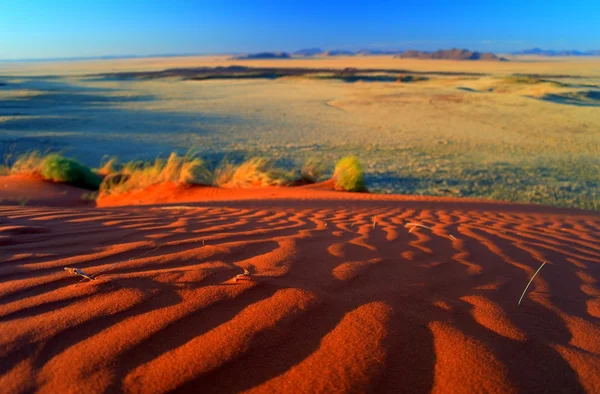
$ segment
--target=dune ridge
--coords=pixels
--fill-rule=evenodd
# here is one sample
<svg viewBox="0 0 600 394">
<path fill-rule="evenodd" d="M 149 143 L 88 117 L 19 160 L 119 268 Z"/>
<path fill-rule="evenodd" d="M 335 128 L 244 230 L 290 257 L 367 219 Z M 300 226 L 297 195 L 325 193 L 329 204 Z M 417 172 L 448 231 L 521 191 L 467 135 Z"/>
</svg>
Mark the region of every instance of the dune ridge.
<svg viewBox="0 0 600 394">
<path fill-rule="evenodd" d="M 252 191 L 203 189 L 195 192 L 193 200 L 143 206 L 63 207 L 0 206 L 0 236 L 6 240 L 0 251 L 0 383 L 6 392 L 103 392 L 283 392 L 537 392 L 542 391 L 599 392 L 600 388 L 600 307 L 600 213 L 479 201 L 373 196 L 300 189 L 283 192 L 273 188 L 252 199 Z M 94 274 L 106 269 L 95 281 L 84 282 L 62 270 L 67 265 Z M 516 304 L 525 284 L 543 261 L 549 262 L 533 282 L 520 307 Z M 252 272 L 249 279 L 233 280 L 245 268 Z M 406 223 L 421 223 L 429 228 L 407 229 Z M 221 192 L 220 201 L 210 200 Z"/>
</svg>

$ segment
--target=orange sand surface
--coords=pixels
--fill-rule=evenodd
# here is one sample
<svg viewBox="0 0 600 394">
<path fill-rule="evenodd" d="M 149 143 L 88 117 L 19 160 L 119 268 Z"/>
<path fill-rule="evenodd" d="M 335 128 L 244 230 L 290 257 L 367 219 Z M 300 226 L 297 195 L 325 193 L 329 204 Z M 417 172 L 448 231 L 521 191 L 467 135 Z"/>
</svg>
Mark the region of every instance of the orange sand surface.
<svg viewBox="0 0 600 394">
<path fill-rule="evenodd" d="M 54 183 L 49 181 L 45 181 L 26 176 L 0 176 L 0 205 L 49 206 L 65 206 L 69 207 L 85 205 L 84 206 L 94 205 L 93 203 L 83 198 L 90 191 L 64 184 Z"/>
<path fill-rule="evenodd" d="M 28 392 L 69 393 L 126 392 L 155 393 L 172 391 L 205 393 L 252 392 L 369 392 L 380 393 L 417 392 L 471 393 L 476 392 L 600 392 L 600 213 L 479 201 L 340 193 L 312 188 L 241 190 L 202 188 L 174 192 L 160 202 L 155 191 L 99 201 L 100 207 L 0 205 L 0 391 L 7 393 Z M 516 303 L 533 272 L 545 261 L 549 261 L 534 280 L 520 307 Z M 73 266 L 98 277 L 87 282 L 62 270 Z M 409 233 L 407 222 L 424 224 Z M 251 276 L 233 280 L 247 268 Z M 154 205 L 116 206 L 137 203 Z"/>
</svg>

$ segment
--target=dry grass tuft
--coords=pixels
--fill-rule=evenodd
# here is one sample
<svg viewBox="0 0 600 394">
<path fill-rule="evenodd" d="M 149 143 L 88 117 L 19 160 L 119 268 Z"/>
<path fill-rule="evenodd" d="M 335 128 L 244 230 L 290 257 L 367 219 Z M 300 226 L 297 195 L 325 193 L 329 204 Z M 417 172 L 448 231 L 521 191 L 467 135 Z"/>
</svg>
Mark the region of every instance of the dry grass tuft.
<svg viewBox="0 0 600 394">
<path fill-rule="evenodd" d="M 41 172 L 44 156 L 37 151 L 34 151 L 20 155 L 10 167 L 10 173 L 18 175 L 41 176 Z"/>
<path fill-rule="evenodd" d="M 310 158 L 305 161 L 301 168 L 300 177 L 299 181 L 307 183 L 315 183 L 321 180 L 328 169 L 326 164 L 322 160 L 314 158 Z"/>
<path fill-rule="evenodd" d="M 103 164 L 97 169 L 94 171 L 98 174 L 104 176 L 117 172 L 117 163 L 118 161 L 116 157 L 111 157 Z"/>
<path fill-rule="evenodd" d="M 271 160 L 264 158 L 252 158 L 239 165 L 234 165 L 228 162 L 224 162 L 216 169 L 213 181 L 214 185 L 222 187 L 238 187 L 242 188 L 251 187 L 278 186 L 287 186 L 293 181 L 290 172 L 277 168 Z"/>
<path fill-rule="evenodd" d="M 130 162 L 122 166 L 119 172 L 107 174 L 101 186 L 101 193 L 106 194 L 120 194 L 134 190 L 144 189 L 150 186 L 166 182 L 178 184 L 210 184 L 211 180 L 211 175 L 202 159 L 198 158 L 191 152 L 184 156 L 180 156 L 175 153 L 171 153 L 167 160 L 159 158 L 152 162 Z"/>
</svg>

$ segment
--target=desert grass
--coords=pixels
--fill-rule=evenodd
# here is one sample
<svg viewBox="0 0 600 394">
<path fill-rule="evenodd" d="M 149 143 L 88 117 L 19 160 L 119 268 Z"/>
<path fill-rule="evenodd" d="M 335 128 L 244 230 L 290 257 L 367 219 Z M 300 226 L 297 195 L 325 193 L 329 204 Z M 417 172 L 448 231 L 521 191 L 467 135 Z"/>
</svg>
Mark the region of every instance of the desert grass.
<svg viewBox="0 0 600 394">
<path fill-rule="evenodd" d="M 36 151 L 33 151 L 19 156 L 11 167 L 10 174 L 21 175 L 35 176 L 54 182 L 65 183 L 92 190 L 98 190 L 102 179 L 89 168 L 76 160 L 54 153 L 43 155 Z"/>
<path fill-rule="evenodd" d="M 100 188 L 102 194 L 118 194 L 147 188 L 153 185 L 169 182 L 177 184 L 199 185 L 200 184 L 210 184 L 211 174 L 204 161 L 192 152 L 188 152 L 188 154 L 181 156 L 176 153 L 171 153 L 167 159 L 158 158 L 151 162 L 137 162 L 133 161 L 123 165 L 115 172 L 115 168 L 118 168 L 114 160 L 111 164 L 112 172 L 105 177 Z M 103 169 L 108 170 L 105 165 Z"/>
<path fill-rule="evenodd" d="M 117 167 L 118 163 L 118 159 L 114 156 L 109 158 L 104 162 L 103 162 L 99 168 L 95 169 L 95 172 L 100 175 L 105 176 L 114 173 L 118 171 Z"/>
<path fill-rule="evenodd" d="M 355 156 L 348 156 L 339 160 L 336 165 L 333 177 L 336 189 L 355 192 L 363 192 L 367 190 L 365 185 L 364 174 L 362 167 L 357 157 Z"/>
<path fill-rule="evenodd" d="M 173 152 L 166 159 L 158 158 L 152 161 L 131 161 L 121 165 L 115 157 L 111 157 L 94 171 L 75 160 L 56 154 L 43 155 L 35 150 L 19 157 L 10 168 L 10 174 L 30 175 L 57 182 L 63 182 L 93 190 L 99 190 L 100 195 L 117 195 L 137 190 L 142 190 L 154 185 L 169 183 L 180 185 L 210 185 L 228 188 L 239 188 L 281 186 L 298 186 L 317 182 L 326 176 L 328 166 L 321 160 L 314 158 L 305 161 L 299 170 L 276 165 L 274 160 L 261 157 L 252 157 L 238 164 L 224 160 L 212 171 L 204 160 L 191 150 L 183 156 Z M 339 161 L 334 175 L 339 189 L 350 191 L 365 191 L 363 172 L 356 157 L 348 157 Z M 87 201 L 96 200 L 98 193 L 83 193 L 81 199 Z"/>
<path fill-rule="evenodd" d="M 35 175 L 40 176 L 44 156 L 38 151 L 30 151 L 32 152 L 25 153 L 17 157 L 12 164 L 9 164 L 11 174 L 20 175 Z M 5 162 L 9 162 L 13 157 L 10 155 L 5 155 Z"/>
<path fill-rule="evenodd" d="M 304 163 L 301 168 L 298 183 L 314 183 L 318 182 L 324 178 L 328 170 L 328 166 L 322 159 L 318 158 L 308 158 Z"/>
<path fill-rule="evenodd" d="M 42 163 L 41 174 L 45 179 L 57 182 L 67 183 L 76 186 L 94 190 L 98 189 L 101 181 L 100 177 L 96 174 L 88 167 L 75 160 L 56 154 L 50 154 L 44 158 Z"/>
<path fill-rule="evenodd" d="M 97 171 L 105 176 L 100 189 L 102 195 L 117 195 L 136 190 L 141 190 L 157 184 L 168 182 L 181 185 L 209 185 L 226 188 L 247 188 L 276 186 L 287 187 L 314 183 L 323 179 L 326 175 L 328 166 L 318 159 L 310 159 L 305 162 L 300 169 L 292 169 L 278 165 L 274 160 L 263 157 L 252 157 L 240 163 L 235 164 L 225 159 L 213 169 L 202 159 L 190 152 L 182 157 L 173 152 L 166 160 L 159 158 L 151 162 L 132 161 L 121 165 L 113 157 L 101 166 Z M 344 180 L 352 175 L 352 171 L 347 171 Z M 348 189 L 350 191 L 364 190 L 364 188 Z"/>
<path fill-rule="evenodd" d="M 214 186 L 227 187 L 238 187 L 242 188 L 253 187 L 278 186 L 289 186 L 294 180 L 293 173 L 284 169 L 277 167 L 272 160 L 260 157 L 254 157 L 238 165 L 225 161 L 220 164 L 215 171 L 213 182 Z"/>
</svg>

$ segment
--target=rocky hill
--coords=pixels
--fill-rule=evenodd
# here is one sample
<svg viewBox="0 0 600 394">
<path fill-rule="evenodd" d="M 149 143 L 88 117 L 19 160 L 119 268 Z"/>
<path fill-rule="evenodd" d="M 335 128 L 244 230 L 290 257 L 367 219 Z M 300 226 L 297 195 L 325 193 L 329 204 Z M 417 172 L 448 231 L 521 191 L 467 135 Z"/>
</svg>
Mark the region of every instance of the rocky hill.
<svg viewBox="0 0 600 394">
<path fill-rule="evenodd" d="M 287 59 L 291 57 L 288 53 L 284 52 L 263 52 L 259 53 L 248 54 L 234 57 L 231 59 L 238 60 L 262 59 Z"/>
<path fill-rule="evenodd" d="M 472 51 L 465 49 L 451 49 L 447 50 L 440 50 L 433 52 L 429 52 L 410 50 L 404 52 L 396 56 L 398 58 L 432 59 L 455 60 L 473 60 L 496 61 L 507 61 L 507 59 L 498 56 L 492 53 Z"/>
</svg>

